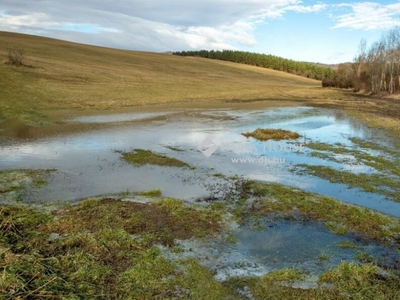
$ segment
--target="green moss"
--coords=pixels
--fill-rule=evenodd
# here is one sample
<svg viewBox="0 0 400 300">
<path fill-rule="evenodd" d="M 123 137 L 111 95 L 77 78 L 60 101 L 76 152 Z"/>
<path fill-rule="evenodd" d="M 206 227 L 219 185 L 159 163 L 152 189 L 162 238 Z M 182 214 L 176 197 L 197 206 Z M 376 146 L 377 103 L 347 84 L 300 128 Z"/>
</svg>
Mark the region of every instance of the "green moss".
<svg viewBox="0 0 400 300">
<path fill-rule="evenodd" d="M 247 138 L 252 137 L 256 139 L 261 141 L 274 140 L 279 140 L 296 139 L 300 137 L 298 133 L 280 129 L 263 129 L 259 128 L 252 132 L 241 133 Z"/>
<path fill-rule="evenodd" d="M 140 166 L 148 164 L 161 166 L 178 167 L 183 167 L 192 168 L 190 165 L 180 160 L 155 153 L 149 150 L 135 149 L 131 152 L 121 152 L 123 159 L 132 164 L 136 166 Z"/>
</svg>

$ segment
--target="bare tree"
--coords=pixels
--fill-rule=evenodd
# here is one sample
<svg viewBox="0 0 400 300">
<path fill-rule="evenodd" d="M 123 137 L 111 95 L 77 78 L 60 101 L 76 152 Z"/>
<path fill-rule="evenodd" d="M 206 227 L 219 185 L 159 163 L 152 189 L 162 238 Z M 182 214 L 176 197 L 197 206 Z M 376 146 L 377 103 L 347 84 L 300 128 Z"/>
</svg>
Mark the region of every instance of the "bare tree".
<svg viewBox="0 0 400 300">
<path fill-rule="evenodd" d="M 358 48 L 358 52 L 354 59 L 354 63 L 353 64 L 355 76 L 354 85 L 354 89 L 358 92 L 361 88 L 361 75 L 362 69 L 365 64 L 367 60 L 367 43 L 365 39 L 362 39 L 359 44 Z"/>
</svg>

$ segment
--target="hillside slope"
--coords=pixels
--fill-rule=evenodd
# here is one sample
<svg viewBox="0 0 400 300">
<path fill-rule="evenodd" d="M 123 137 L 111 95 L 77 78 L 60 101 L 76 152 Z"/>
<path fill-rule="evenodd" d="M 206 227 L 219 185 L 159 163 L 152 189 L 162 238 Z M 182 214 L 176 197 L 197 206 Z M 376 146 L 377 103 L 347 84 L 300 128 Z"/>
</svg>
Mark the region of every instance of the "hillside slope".
<svg viewBox="0 0 400 300">
<path fill-rule="evenodd" d="M 288 99 L 309 99 L 330 91 L 321 90 L 319 81 L 304 78 L 282 72 L 234 63 L 198 58 L 181 57 L 164 54 L 127 51 L 91 46 L 35 36 L 4 32 L 0 32 L 0 119 L 17 117 L 31 123 L 36 123 L 46 117 L 51 121 L 51 112 L 60 109 L 109 109 L 159 103 L 195 101 Z M 10 48 L 24 50 L 26 66 L 18 67 L 3 63 Z"/>
</svg>

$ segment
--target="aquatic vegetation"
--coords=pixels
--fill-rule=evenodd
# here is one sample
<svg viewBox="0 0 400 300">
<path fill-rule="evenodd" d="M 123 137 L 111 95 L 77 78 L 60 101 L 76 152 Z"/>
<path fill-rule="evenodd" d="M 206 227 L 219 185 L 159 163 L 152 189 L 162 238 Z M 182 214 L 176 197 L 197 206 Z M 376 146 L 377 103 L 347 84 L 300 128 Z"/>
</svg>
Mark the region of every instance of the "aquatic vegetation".
<svg viewBox="0 0 400 300">
<path fill-rule="evenodd" d="M 182 167 L 193 168 L 188 164 L 175 158 L 167 157 L 167 156 L 155 153 L 149 150 L 137 149 L 132 150 L 134 151 L 128 152 L 120 152 L 124 160 L 136 166 L 142 166 L 148 164 L 161 166 L 178 167 Z"/>
<path fill-rule="evenodd" d="M 294 170 L 299 174 L 306 174 L 319 177 L 328 180 L 333 183 L 342 183 L 352 187 L 359 188 L 366 192 L 380 193 L 392 200 L 396 201 L 400 201 L 400 196 L 398 192 L 400 189 L 400 180 L 395 178 L 378 174 L 371 174 L 363 173 L 357 174 L 347 171 L 342 171 L 329 167 L 318 165 L 298 164 Z"/>
<path fill-rule="evenodd" d="M 161 197 L 162 195 L 162 191 L 159 189 L 152 189 L 154 190 L 143 191 L 145 192 L 140 192 L 139 195 L 147 197 Z"/>
<path fill-rule="evenodd" d="M 341 202 L 332 198 L 315 194 L 294 188 L 278 184 L 248 181 L 246 191 L 249 196 L 254 196 L 259 197 L 254 200 L 252 205 L 233 212 L 240 218 L 248 218 L 254 216 L 273 216 L 280 218 L 309 221 L 318 221 L 322 222 L 332 231 L 339 234 L 353 233 L 362 235 L 367 240 L 373 240 L 385 245 L 391 246 L 400 244 L 400 219 L 386 215 L 361 207 Z"/>
<path fill-rule="evenodd" d="M 37 186 L 45 185 L 47 182 L 44 178 L 56 169 L 41 170 L 43 169 L 36 170 L 28 169 L 19 169 L 17 170 L 10 170 L 0 171 L 0 193 L 4 193 L 10 191 L 21 189 L 30 185 Z"/>
<path fill-rule="evenodd" d="M 18 169 L 14 170 L 8 170 L 0 171 L 0 201 L 4 203 L 9 203 L 21 201 L 23 194 L 27 192 L 29 188 L 38 188 L 47 185 L 47 180 L 50 174 L 56 170 L 54 169 L 40 169 L 36 170 L 30 169 Z"/>
<path fill-rule="evenodd" d="M 357 245 L 350 241 L 342 241 L 337 244 L 337 246 L 338 246 L 342 248 L 353 249 L 359 249 L 359 245 L 358 247 Z"/>
<path fill-rule="evenodd" d="M 298 133 L 286 130 L 278 129 L 265 129 L 259 128 L 252 132 L 241 133 L 247 138 L 252 137 L 256 139 L 261 141 L 274 140 L 279 140 L 296 139 L 300 137 Z"/>
<path fill-rule="evenodd" d="M 357 146 L 364 148 L 363 150 L 344 147 L 340 145 L 334 145 L 323 143 L 309 143 L 305 145 L 309 148 L 323 152 L 318 152 L 314 151 L 310 153 L 311 156 L 318 157 L 322 159 L 329 160 L 341 163 L 344 162 L 348 163 L 349 159 L 348 156 L 353 157 L 357 164 L 363 164 L 374 168 L 379 171 L 389 175 L 396 175 L 400 176 L 400 157 L 396 152 L 388 148 L 369 142 L 364 142 L 356 138 L 350 138 L 351 141 Z M 381 155 L 374 155 L 368 152 L 372 150 L 377 151 L 381 151 Z M 338 158 L 336 154 L 343 154 L 347 157 Z"/>
</svg>

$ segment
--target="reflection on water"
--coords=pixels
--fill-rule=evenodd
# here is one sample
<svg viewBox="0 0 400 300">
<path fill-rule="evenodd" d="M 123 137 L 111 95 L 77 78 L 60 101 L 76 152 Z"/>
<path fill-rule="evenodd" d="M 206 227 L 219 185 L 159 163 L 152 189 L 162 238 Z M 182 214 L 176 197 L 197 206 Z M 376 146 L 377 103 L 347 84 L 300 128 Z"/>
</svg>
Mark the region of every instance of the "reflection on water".
<svg viewBox="0 0 400 300">
<path fill-rule="evenodd" d="M 379 259 L 386 257 L 386 261 L 379 261 L 383 264 L 394 267 L 390 265 L 400 261 L 400 254 L 396 251 L 372 244 L 365 245 L 355 241 L 351 236 L 342 236 L 336 235 L 328 231 L 322 224 L 314 223 L 295 223 L 287 221 L 271 222 L 262 221 L 263 229 L 255 230 L 253 226 L 249 224 L 242 226 L 236 235 L 238 241 L 236 246 L 239 252 L 246 257 L 250 257 L 255 262 L 259 264 L 270 265 L 277 269 L 286 268 L 294 268 L 315 273 L 320 273 L 339 264 L 343 261 L 354 261 L 356 253 L 363 253 Z M 338 245 L 343 242 L 349 242 L 355 248 L 343 248 Z"/>
<path fill-rule="evenodd" d="M 282 142 L 271 142 L 269 148 L 254 140 L 245 138 L 241 133 L 254 130 L 259 127 L 268 128 L 278 128 L 295 131 L 302 135 L 295 143 L 299 145 L 312 141 L 350 145 L 349 137 L 357 137 L 363 139 L 374 137 L 375 142 L 386 141 L 385 137 L 376 131 L 368 129 L 337 112 L 307 107 L 282 107 L 278 108 L 247 110 L 227 110 L 221 109 L 186 111 L 169 111 L 167 115 L 156 113 L 138 113 L 80 118 L 84 131 L 57 134 L 31 140 L 21 139 L 2 142 L 0 157 L 0 169 L 33 168 L 58 168 L 48 185 L 24 196 L 25 201 L 38 201 L 73 200 L 96 195 L 160 188 L 165 195 L 191 200 L 209 196 L 209 185 L 221 180 L 211 175 L 218 173 L 228 176 L 238 175 L 261 180 L 277 182 L 332 196 L 338 199 L 376 209 L 389 214 L 400 216 L 399 204 L 384 200 L 383 196 L 348 188 L 341 184 L 332 184 L 325 180 L 293 174 L 290 170 L 295 165 L 300 163 L 315 164 L 352 169 L 363 168 L 350 164 L 342 164 L 308 156 L 310 150 L 305 147 L 300 151 L 283 151 Z M 184 161 L 195 168 L 195 170 L 152 166 L 135 167 L 122 161 L 116 150 L 128 151 L 134 148 L 149 149 Z M 217 150 L 208 158 L 198 151 L 198 147 L 205 139 L 209 139 L 217 146 Z M 24 132 L 34 130 L 20 124 L 8 124 L 7 130 L 14 128 L 19 132 L 18 136 L 24 137 Z M 258 163 L 260 156 L 283 158 L 285 163 Z M 67 128 L 77 124 L 65 124 Z M 96 124 L 103 121 L 108 124 Z"/>
</svg>

